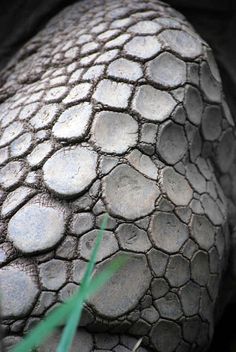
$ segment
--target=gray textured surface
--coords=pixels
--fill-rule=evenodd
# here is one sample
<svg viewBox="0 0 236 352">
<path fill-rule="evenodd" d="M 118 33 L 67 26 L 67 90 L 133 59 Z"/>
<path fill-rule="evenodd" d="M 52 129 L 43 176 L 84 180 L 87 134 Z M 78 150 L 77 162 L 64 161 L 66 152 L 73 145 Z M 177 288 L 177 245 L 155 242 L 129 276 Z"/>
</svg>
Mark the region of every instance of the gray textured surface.
<svg viewBox="0 0 236 352">
<path fill-rule="evenodd" d="M 83 323 L 88 337 L 82 344 L 91 351 L 106 349 L 113 351 L 131 350 L 133 346 L 125 344 L 120 334 L 142 336 L 144 345 L 159 352 L 189 350 L 204 350 L 211 340 L 214 324 L 214 311 L 221 281 L 227 261 L 229 244 L 228 227 L 234 225 L 235 205 L 235 192 L 223 192 L 222 186 L 226 177 L 233 191 L 235 134 L 231 117 L 224 99 L 217 67 L 213 64 L 208 45 L 195 33 L 182 16 L 157 1 L 108 1 L 104 9 L 102 0 L 81 2 L 67 9 L 50 21 L 42 31 L 22 48 L 12 65 L 2 72 L 4 100 L 0 107 L 1 134 L 0 138 L 2 210 L 10 208 L 3 223 L 0 276 L 20 262 L 21 276 L 1 291 L 8 309 L 12 309 L 4 323 L 7 344 L 25 332 L 33 323 L 76 288 L 80 281 L 104 212 L 109 212 L 110 218 L 96 267 L 98 271 L 120 253 L 125 251 L 130 258 L 127 266 L 114 276 L 102 291 L 89 301 Z M 95 342 L 90 346 L 91 335 L 102 331 L 117 334 L 117 343 L 109 347 L 98 346 Z M 20 277 L 31 285 L 31 299 L 23 310 L 13 293 L 18 291 Z M 168 55 L 166 72 L 161 77 L 155 65 L 163 63 L 163 55 Z M 217 110 L 217 124 L 210 128 L 212 109 Z M 20 187 L 27 187 L 37 194 L 22 196 Z M 227 211 L 227 200 L 231 205 Z"/>
</svg>

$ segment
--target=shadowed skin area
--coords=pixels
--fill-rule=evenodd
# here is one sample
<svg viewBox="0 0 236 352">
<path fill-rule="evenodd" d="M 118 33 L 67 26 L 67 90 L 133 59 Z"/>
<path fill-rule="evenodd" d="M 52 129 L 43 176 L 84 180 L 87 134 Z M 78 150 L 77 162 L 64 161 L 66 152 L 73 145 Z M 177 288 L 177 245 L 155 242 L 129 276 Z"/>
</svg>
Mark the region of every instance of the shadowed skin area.
<svg viewBox="0 0 236 352">
<path fill-rule="evenodd" d="M 73 351 L 109 351 L 120 352 L 131 351 L 137 340 L 143 336 L 143 351 L 173 352 L 204 351 L 209 344 L 213 333 L 220 286 L 227 266 L 231 234 L 234 223 L 236 193 L 233 182 L 235 145 L 234 123 L 223 95 L 219 73 L 210 48 L 195 32 L 182 16 L 167 5 L 158 1 L 99 1 L 81 2 L 65 9 L 48 23 L 46 27 L 25 45 L 2 73 L 0 116 L 1 129 L 0 142 L 0 179 L 1 213 L 0 276 L 2 300 L 1 314 L 5 346 L 12 346 L 44 315 L 70 295 L 79 285 L 104 214 L 109 213 L 108 224 L 98 257 L 97 272 L 119 254 L 126 253 L 130 259 L 127 265 L 111 279 L 99 293 L 87 302 L 77 337 L 80 342 L 74 344 Z M 54 351 L 58 335 L 38 351 Z"/>
</svg>

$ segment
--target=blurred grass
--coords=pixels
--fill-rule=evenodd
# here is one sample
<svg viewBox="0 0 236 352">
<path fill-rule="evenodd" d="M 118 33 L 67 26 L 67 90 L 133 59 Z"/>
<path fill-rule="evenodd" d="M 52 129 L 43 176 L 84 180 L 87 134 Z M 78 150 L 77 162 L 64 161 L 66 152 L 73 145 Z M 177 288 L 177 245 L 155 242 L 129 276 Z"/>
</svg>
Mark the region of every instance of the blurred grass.
<svg viewBox="0 0 236 352">
<path fill-rule="evenodd" d="M 56 352 L 69 352 L 80 321 L 83 306 L 86 300 L 95 293 L 124 265 L 127 260 L 127 257 L 119 256 L 108 265 L 105 268 L 100 274 L 94 277 L 92 276 L 94 269 L 98 252 L 108 220 L 108 215 L 106 214 L 103 219 L 103 221 L 94 245 L 92 252 L 79 288 L 67 301 L 55 309 L 43 320 L 18 344 L 13 348 L 12 352 L 29 352 L 42 345 L 45 341 L 54 331 L 59 325 L 65 324 L 63 332 L 57 348 Z"/>
</svg>

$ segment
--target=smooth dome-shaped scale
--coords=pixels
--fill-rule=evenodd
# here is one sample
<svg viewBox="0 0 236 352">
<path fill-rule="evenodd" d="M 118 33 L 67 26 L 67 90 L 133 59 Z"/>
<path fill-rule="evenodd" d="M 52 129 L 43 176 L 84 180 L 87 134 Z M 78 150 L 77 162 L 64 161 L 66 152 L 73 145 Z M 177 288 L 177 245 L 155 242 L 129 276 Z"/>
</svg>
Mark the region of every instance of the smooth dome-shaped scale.
<svg viewBox="0 0 236 352">
<path fill-rule="evenodd" d="M 162 186 L 163 191 L 167 194 L 167 196 L 175 205 L 180 206 L 188 205 L 193 196 L 193 191 L 190 186 L 185 177 L 176 172 L 173 168 L 169 167 L 165 167 L 167 168 L 164 168 L 161 174 Z"/>
<path fill-rule="evenodd" d="M 33 140 L 31 133 L 28 132 L 23 134 L 13 141 L 10 145 L 10 153 L 12 157 L 18 157 L 26 153 L 30 148 L 32 144 L 32 140 Z"/>
<path fill-rule="evenodd" d="M 186 153 L 188 149 L 188 143 L 184 131 L 183 127 L 171 121 L 162 125 L 160 129 L 158 134 L 156 147 L 158 153 L 164 161 L 169 164 L 173 165 L 180 161 Z"/>
<path fill-rule="evenodd" d="M 137 112 L 144 118 L 151 121 L 160 122 L 168 118 L 171 114 L 177 104 L 176 102 L 169 93 L 159 90 L 154 88 L 149 85 L 143 85 L 140 87 L 138 87 L 135 95 L 133 101 L 132 106 L 133 110 Z"/>
<path fill-rule="evenodd" d="M 143 34 L 154 34 L 161 29 L 161 26 L 156 22 L 148 20 L 142 20 L 137 23 L 130 27 L 129 27 L 128 31 L 132 33 Z"/>
<path fill-rule="evenodd" d="M 197 284 L 192 281 L 190 281 L 180 289 L 180 297 L 183 308 L 183 311 L 186 317 L 191 316 L 198 314 L 200 304 L 201 294 L 201 287 Z"/>
<path fill-rule="evenodd" d="M 198 125 L 200 124 L 202 118 L 203 106 L 203 101 L 200 93 L 198 89 L 190 85 L 187 85 L 185 89 L 184 106 L 186 110 L 188 117 L 188 118 L 193 124 Z"/>
<path fill-rule="evenodd" d="M 30 166 L 33 167 L 40 165 L 47 157 L 52 151 L 53 150 L 53 146 L 51 142 L 50 141 L 46 141 L 36 145 L 36 146 L 32 151 L 27 157 L 27 160 Z"/>
<path fill-rule="evenodd" d="M 48 250 L 55 246 L 60 241 L 64 234 L 67 217 L 64 210 L 57 204 L 48 199 L 44 199 L 36 196 L 16 213 L 9 222 L 7 238 L 12 241 L 15 247 L 24 253 L 31 254 L 37 252 Z"/>
<path fill-rule="evenodd" d="M 169 253 L 173 253 L 177 252 L 188 238 L 189 237 L 188 230 L 187 226 L 180 221 L 175 215 L 171 213 L 162 212 L 158 212 L 153 215 L 150 224 L 149 231 L 152 241 L 157 249 L 165 251 Z"/>
<path fill-rule="evenodd" d="M 220 84 L 213 76 L 209 66 L 206 62 L 203 62 L 201 66 L 201 87 L 208 101 L 219 103 L 221 100 L 221 91 L 222 89 Z"/>
<path fill-rule="evenodd" d="M 186 66 L 185 62 L 179 59 L 171 53 L 165 52 L 153 60 L 148 62 L 147 68 L 147 72 L 148 78 L 152 81 L 165 88 L 172 87 L 176 87 L 185 83 L 186 81 Z"/>
<path fill-rule="evenodd" d="M 161 317 L 163 318 L 175 320 L 179 319 L 183 314 L 182 312 L 182 308 L 178 297 L 175 293 L 169 292 L 163 297 L 159 299 L 154 302 L 155 306 L 160 314 Z"/>
<path fill-rule="evenodd" d="M 59 87 L 54 87 L 48 90 L 44 98 L 45 102 L 50 102 L 48 103 L 55 102 L 60 102 L 65 96 L 68 90 L 68 88 L 64 86 L 57 86 Z"/>
<path fill-rule="evenodd" d="M 85 134 L 88 129 L 89 123 L 91 117 L 92 111 L 92 106 L 88 103 L 85 102 L 72 107 L 68 108 L 62 113 L 53 127 L 52 132 L 55 137 L 59 139 L 66 140 L 78 140 L 82 138 Z"/>
<path fill-rule="evenodd" d="M 31 118 L 30 123 L 35 129 L 39 129 L 44 128 L 50 125 L 50 124 L 55 118 L 59 111 L 59 107 L 58 104 L 45 104 L 44 106 L 40 108 L 38 112 Z"/>
<path fill-rule="evenodd" d="M 161 49 L 161 44 L 159 40 L 154 36 L 137 36 L 133 38 L 124 46 L 124 52 L 129 56 L 137 58 L 142 60 L 151 58 L 159 53 Z"/>
<path fill-rule="evenodd" d="M 0 140 L 0 147 L 4 146 L 8 144 L 16 138 L 22 133 L 23 129 L 23 125 L 21 122 L 17 121 L 16 121 L 12 123 L 7 127 L 6 127 L 1 135 Z"/>
<path fill-rule="evenodd" d="M 191 233 L 195 241 L 199 244 L 200 248 L 207 250 L 208 250 L 213 246 L 215 238 L 216 229 L 207 218 L 207 217 L 195 214 L 192 218 L 191 223 Z"/>
<path fill-rule="evenodd" d="M 99 292 L 89 299 L 89 303 L 98 314 L 107 318 L 113 318 L 121 316 L 128 313 L 130 311 L 136 306 L 148 289 L 151 281 L 151 274 L 146 257 L 142 254 L 129 253 L 128 257 L 129 259 L 125 265 L 116 273 L 112 277 L 102 288 Z M 96 270 L 96 274 L 99 274 L 103 269 L 107 265 L 123 252 L 113 255 L 113 256 L 97 266 Z"/>
<path fill-rule="evenodd" d="M 156 200 L 160 194 L 160 192 L 155 182 L 145 177 L 140 173 L 127 165 L 123 164 L 118 166 L 107 176 L 103 180 L 103 195 L 108 209 L 113 215 L 127 219 L 137 219 L 151 213 L 154 209 Z"/>
<path fill-rule="evenodd" d="M 175 351 L 181 339 L 181 330 L 179 326 L 175 322 L 167 320 L 160 320 L 157 324 L 153 326 L 151 333 L 151 339 L 153 344 L 157 350 L 157 351 L 164 352 L 171 352 Z"/>
<path fill-rule="evenodd" d="M 142 69 L 140 64 L 124 58 L 120 58 L 116 60 L 109 64 L 107 71 L 110 76 L 123 79 L 130 81 L 135 81 L 141 78 L 142 74 Z"/>
<path fill-rule="evenodd" d="M 204 211 L 209 218 L 211 222 L 215 225 L 222 225 L 226 220 L 227 215 L 225 211 L 226 206 L 226 202 L 225 204 L 221 203 L 222 205 L 220 210 L 218 203 L 214 200 L 211 197 L 208 193 L 206 193 L 201 196 L 201 203 L 204 210 Z"/>
<path fill-rule="evenodd" d="M 206 192 L 207 188 L 206 180 L 205 179 L 199 171 L 197 167 L 193 164 L 191 164 L 189 163 L 186 167 L 186 178 L 195 191 L 201 194 L 205 192 Z"/>
<path fill-rule="evenodd" d="M 222 115 L 220 108 L 217 106 L 207 106 L 204 111 L 204 112 L 202 120 L 202 132 L 205 139 L 205 140 L 212 141 L 218 139 L 222 131 L 222 126 L 221 126 L 223 118 Z"/>
<path fill-rule="evenodd" d="M 9 157 L 9 149 L 7 145 L 6 147 L 0 148 L 0 165 L 1 165 L 7 161 L 8 161 Z"/>
<path fill-rule="evenodd" d="M 114 81 L 106 79 L 103 79 L 103 80 L 99 82 L 93 95 L 93 97 L 97 102 L 101 103 L 110 107 L 119 108 L 127 108 L 130 95 L 131 95 L 132 90 L 132 86 L 129 84 Z"/>
<path fill-rule="evenodd" d="M 97 160 L 98 157 L 96 152 L 86 147 L 78 146 L 72 147 L 62 148 L 51 156 L 46 162 L 43 167 L 43 178 L 45 183 L 48 188 L 60 196 L 67 197 L 76 196 L 85 190 L 97 176 L 96 172 Z"/>
<path fill-rule="evenodd" d="M 69 93 L 63 101 L 64 104 L 73 104 L 84 99 L 88 98 L 91 88 L 91 84 L 89 83 L 80 83 L 72 88 Z"/>
<path fill-rule="evenodd" d="M 179 287 L 183 285 L 190 280 L 190 264 L 188 261 L 184 256 L 177 254 L 178 255 L 171 256 L 167 267 L 165 276 L 169 282 L 171 287 Z"/>
<path fill-rule="evenodd" d="M 200 41 L 197 37 L 190 34 L 182 30 L 178 30 L 166 29 L 159 36 L 160 40 L 163 41 L 167 48 L 185 58 L 189 59 L 193 59 L 201 55 L 203 51 L 202 46 Z"/>
<path fill-rule="evenodd" d="M 192 278 L 197 284 L 202 285 L 206 285 L 208 281 L 210 276 L 209 257 L 207 253 L 203 251 L 199 251 L 193 256 L 191 264 L 191 272 Z"/>
<path fill-rule="evenodd" d="M 103 236 L 100 247 L 97 257 L 97 261 L 100 261 L 110 256 L 115 253 L 119 249 L 118 244 L 116 238 L 113 233 L 114 232 L 108 231 L 104 231 Z M 98 234 L 98 230 L 93 230 L 81 236 L 79 243 L 79 248 L 81 257 L 87 260 L 89 260 L 91 255 L 91 252 L 95 244 L 96 239 Z"/>
<path fill-rule="evenodd" d="M 10 162 L 0 169 L 0 184 L 3 188 L 8 189 L 13 188 L 11 187 L 16 187 L 25 176 L 27 170 L 24 162 L 20 161 L 12 161 Z"/>
<path fill-rule="evenodd" d="M 34 195 L 35 195 L 36 191 L 33 189 L 28 187 L 22 186 L 8 194 L 2 205 L 1 213 L 2 217 L 4 217 L 8 216 L 27 200 Z"/>
<path fill-rule="evenodd" d="M 39 288 L 36 282 L 34 274 L 36 273 L 30 272 L 29 267 L 25 267 L 14 262 L 10 265 L 0 269 L 1 295 L 1 319 L 14 318 L 19 318 L 27 315 L 32 307 L 36 299 L 39 292 Z"/>
<path fill-rule="evenodd" d="M 7 111 L 7 113 L 3 113 L 3 116 L 2 113 L 0 117 L 1 125 L 0 123 L 1 127 L 1 128 L 5 128 L 8 125 L 14 121 L 19 114 L 20 109 L 19 107 L 12 110 Z"/>
<path fill-rule="evenodd" d="M 65 284 L 67 277 L 67 269 L 68 271 L 67 263 L 68 262 L 56 259 L 54 259 L 50 260 L 50 261 L 43 263 L 39 266 L 39 275 L 41 283 L 43 288 L 47 290 L 58 290 L 61 286 Z"/>
<path fill-rule="evenodd" d="M 92 139 L 99 148 L 103 151 L 108 153 L 112 153 L 121 154 L 126 152 L 128 148 L 133 147 L 137 143 L 138 135 L 138 124 L 130 115 L 122 113 L 118 113 L 109 111 L 105 111 L 96 115 L 93 123 L 92 130 Z"/>
<path fill-rule="evenodd" d="M 147 177 L 154 180 L 157 180 L 158 171 L 157 167 L 150 157 L 142 153 L 137 149 L 133 149 L 126 157 L 129 162 L 131 166 L 141 173 L 145 175 Z"/>
<path fill-rule="evenodd" d="M 124 249 L 140 253 L 148 251 L 151 247 L 151 243 L 147 235 L 146 231 L 143 230 L 133 224 L 127 223 L 122 223 L 118 228 L 116 232 L 116 235 L 120 244 L 121 248 Z"/>
</svg>

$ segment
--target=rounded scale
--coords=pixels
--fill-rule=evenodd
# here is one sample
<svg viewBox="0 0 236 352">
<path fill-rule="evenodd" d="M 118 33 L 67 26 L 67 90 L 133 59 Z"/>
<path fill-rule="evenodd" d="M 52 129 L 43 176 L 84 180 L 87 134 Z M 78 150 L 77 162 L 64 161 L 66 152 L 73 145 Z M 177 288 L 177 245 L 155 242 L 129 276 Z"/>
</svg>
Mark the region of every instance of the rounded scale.
<svg viewBox="0 0 236 352">
<path fill-rule="evenodd" d="M 33 276 L 28 269 L 17 263 L 10 265 L 0 269 L 1 293 L 1 318 L 5 319 L 10 318 L 19 318 L 27 315 L 36 299 L 39 292 L 39 288 Z"/>
<path fill-rule="evenodd" d="M 54 153 L 46 162 L 43 167 L 43 178 L 45 183 L 48 188 L 57 194 L 62 197 L 69 197 L 77 195 L 84 191 L 92 182 L 96 177 L 97 153 L 85 147 L 78 145 L 76 146 L 63 148 Z"/>
<path fill-rule="evenodd" d="M 103 179 L 103 195 L 110 212 L 116 216 L 132 220 L 140 218 L 147 215 L 153 211 L 155 207 L 155 202 L 160 194 L 160 192 L 155 182 L 145 177 L 140 173 L 128 165 L 122 164 L 113 169 L 112 172 Z"/>
<path fill-rule="evenodd" d="M 116 273 L 112 277 L 102 288 L 102 289 L 89 300 L 89 305 L 96 310 L 99 315 L 109 318 L 115 318 L 123 315 L 135 307 L 147 290 L 150 284 L 151 278 L 151 274 L 146 257 L 142 254 L 129 253 L 126 264 Z M 104 267 L 122 253 L 119 252 L 97 266 L 96 273 L 97 274 L 102 271 Z M 128 255 L 124 251 L 124 255 Z M 128 271 L 129 275 L 126 275 Z"/>
<path fill-rule="evenodd" d="M 66 216 L 63 210 L 57 203 L 51 202 L 51 200 L 44 200 L 38 196 L 37 196 L 16 212 L 10 220 L 8 226 L 8 239 L 13 242 L 13 245 L 23 253 L 32 253 L 44 251 L 50 249 L 58 243 L 64 234 L 66 222 Z"/>
<path fill-rule="evenodd" d="M 101 150 L 108 153 L 112 153 L 121 154 L 126 152 L 128 148 L 133 147 L 137 143 L 138 135 L 138 123 L 129 115 L 124 113 L 120 113 L 109 111 L 104 111 L 98 114 L 97 114 L 94 120 L 92 128 L 92 138 L 97 146 L 101 148 Z"/>
</svg>

